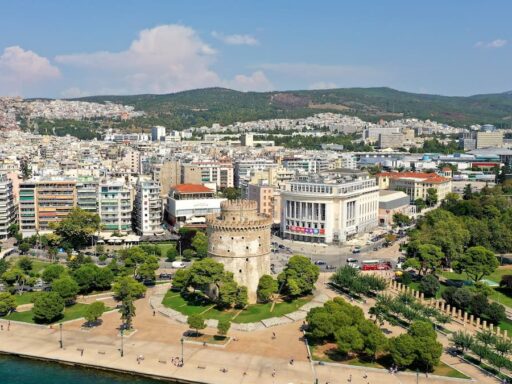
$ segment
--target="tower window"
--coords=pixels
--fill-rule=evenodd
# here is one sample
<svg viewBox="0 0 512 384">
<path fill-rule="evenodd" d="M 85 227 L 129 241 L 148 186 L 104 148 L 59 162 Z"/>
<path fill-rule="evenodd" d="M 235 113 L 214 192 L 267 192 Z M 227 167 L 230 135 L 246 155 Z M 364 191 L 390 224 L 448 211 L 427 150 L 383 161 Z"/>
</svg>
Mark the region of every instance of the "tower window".
<svg viewBox="0 0 512 384">
<path fill-rule="evenodd" d="M 242 273 L 242 269 L 241 270 L 240 268 L 239 273 Z"/>
</svg>

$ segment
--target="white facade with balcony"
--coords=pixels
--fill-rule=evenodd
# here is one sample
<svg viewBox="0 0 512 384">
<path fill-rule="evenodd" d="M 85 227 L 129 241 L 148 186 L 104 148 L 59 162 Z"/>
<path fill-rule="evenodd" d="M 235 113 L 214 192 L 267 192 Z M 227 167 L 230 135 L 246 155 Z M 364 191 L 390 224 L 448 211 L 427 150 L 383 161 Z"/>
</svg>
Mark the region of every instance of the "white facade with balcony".
<svg viewBox="0 0 512 384">
<path fill-rule="evenodd" d="M 137 190 L 135 199 L 134 218 L 135 231 L 140 235 L 145 236 L 149 236 L 161 234 L 163 232 L 162 223 L 162 202 L 160 196 L 160 184 L 152 181 L 139 181 L 137 184 Z"/>
<path fill-rule="evenodd" d="M 13 185 L 10 179 L 4 174 L 0 174 L 0 240 L 7 239 L 9 235 L 8 230 L 10 225 L 16 223 L 16 207 L 14 202 Z"/>
</svg>

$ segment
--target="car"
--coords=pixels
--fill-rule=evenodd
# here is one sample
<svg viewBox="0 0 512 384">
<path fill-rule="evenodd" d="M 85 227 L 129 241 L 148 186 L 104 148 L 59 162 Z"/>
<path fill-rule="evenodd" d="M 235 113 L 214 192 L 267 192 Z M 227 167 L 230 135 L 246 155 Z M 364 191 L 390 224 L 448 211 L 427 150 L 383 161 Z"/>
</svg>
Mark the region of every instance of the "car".
<svg viewBox="0 0 512 384">
<path fill-rule="evenodd" d="M 326 265 L 325 268 L 327 270 L 332 270 L 336 269 L 336 266 L 332 265 Z"/>
<path fill-rule="evenodd" d="M 316 265 L 326 265 L 327 263 L 325 261 L 321 260 L 318 260 L 313 263 Z"/>
<path fill-rule="evenodd" d="M 163 273 L 159 274 L 159 279 L 163 279 L 170 280 L 172 277 L 172 275 L 168 273 Z"/>
<path fill-rule="evenodd" d="M 283 249 L 285 249 L 285 246 L 283 244 L 279 244 L 278 247 L 278 248 Z"/>
<path fill-rule="evenodd" d="M 356 248 L 352 250 L 352 254 L 359 254 L 361 251 L 361 249 L 357 248 Z"/>
</svg>

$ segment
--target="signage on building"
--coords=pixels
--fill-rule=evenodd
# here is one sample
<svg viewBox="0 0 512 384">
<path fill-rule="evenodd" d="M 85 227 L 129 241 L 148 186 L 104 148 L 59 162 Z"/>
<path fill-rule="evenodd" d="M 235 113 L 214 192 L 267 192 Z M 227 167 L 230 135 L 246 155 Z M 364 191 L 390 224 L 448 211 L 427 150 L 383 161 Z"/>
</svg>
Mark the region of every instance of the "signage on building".
<svg viewBox="0 0 512 384">
<path fill-rule="evenodd" d="M 294 226 L 287 226 L 286 229 L 293 232 L 305 234 L 316 235 L 325 235 L 325 229 L 310 228 L 306 227 Z"/>
</svg>

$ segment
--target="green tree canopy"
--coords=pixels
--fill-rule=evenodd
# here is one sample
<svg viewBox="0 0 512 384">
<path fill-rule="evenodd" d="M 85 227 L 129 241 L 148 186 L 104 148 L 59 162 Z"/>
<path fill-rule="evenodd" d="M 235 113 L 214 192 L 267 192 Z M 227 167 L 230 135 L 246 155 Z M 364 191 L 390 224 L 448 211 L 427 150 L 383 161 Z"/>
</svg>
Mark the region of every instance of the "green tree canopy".
<svg viewBox="0 0 512 384">
<path fill-rule="evenodd" d="M 288 293 L 291 296 L 299 296 L 306 295 L 312 292 L 315 284 L 319 276 L 319 267 L 315 265 L 306 257 L 298 255 L 295 255 L 290 258 L 283 272 L 278 275 L 278 281 L 279 285 L 284 287 L 284 291 Z"/>
<path fill-rule="evenodd" d="M 16 300 L 14 296 L 8 292 L 0 292 L 0 315 L 4 315 L 12 311 L 17 308 Z"/>
<path fill-rule="evenodd" d="M 146 291 L 146 287 L 142 284 L 136 281 L 133 277 L 129 276 L 122 276 L 117 278 L 112 287 L 115 296 L 117 300 L 122 301 L 128 297 L 135 299 L 142 297 Z"/>
<path fill-rule="evenodd" d="M 208 238 L 205 233 L 201 231 L 197 231 L 195 235 L 192 239 L 192 246 L 195 250 L 197 257 L 201 258 L 201 259 L 206 257 L 207 256 L 208 246 Z"/>
<path fill-rule="evenodd" d="M 99 319 L 105 311 L 106 307 L 104 303 L 100 301 L 96 301 L 94 302 L 88 306 L 84 316 L 88 324 L 93 324 L 97 323 Z"/>
<path fill-rule="evenodd" d="M 187 323 L 192 330 L 193 328 L 196 332 L 196 335 L 199 334 L 199 330 L 206 328 L 206 326 L 204 318 L 199 314 L 190 314 L 192 315 L 188 316 Z"/>
<path fill-rule="evenodd" d="M 69 276 L 62 276 L 52 282 L 51 287 L 52 291 L 58 294 L 64 301 L 66 305 L 70 305 L 74 303 L 79 290 L 79 287 L 75 280 Z"/>
<path fill-rule="evenodd" d="M 455 270 L 460 273 L 464 272 L 468 277 L 476 283 L 481 280 L 484 276 L 489 275 L 494 272 L 499 265 L 499 262 L 494 253 L 482 246 L 477 246 L 467 249 L 466 251 L 454 265 Z"/>
<path fill-rule="evenodd" d="M 260 278 L 257 290 L 257 296 L 259 301 L 263 303 L 269 302 L 272 298 L 272 295 L 276 294 L 278 290 L 278 283 L 272 276 L 268 275 L 264 275 Z"/>
<path fill-rule="evenodd" d="M 59 278 L 60 276 L 64 274 L 65 270 L 64 266 L 63 266 L 59 264 L 51 264 L 46 267 L 45 268 L 42 273 L 42 278 L 45 282 L 50 283 L 54 280 Z"/>
<path fill-rule="evenodd" d="M 34 303 L 33 310 L 34 317 L 34 321 L 38 323 L 50 323 L 62 317 L 65 304 L 64 301 L 58 293 L 54 292 L 44 292 L 35 297 Z"/>
<path fill-rule="evenodd" d="M 90 244 L 92 236 L 98 232 L 100 228 L 100 218 L 97 214 L 88 212 L 79 208 L 74 208 L 64 219 L 54 225 L 54 230 L 56 234 L 62 237 L 63 241 L 69 242 L 75 249 L 79 249 L 86 245 Z"/>
</svg>

